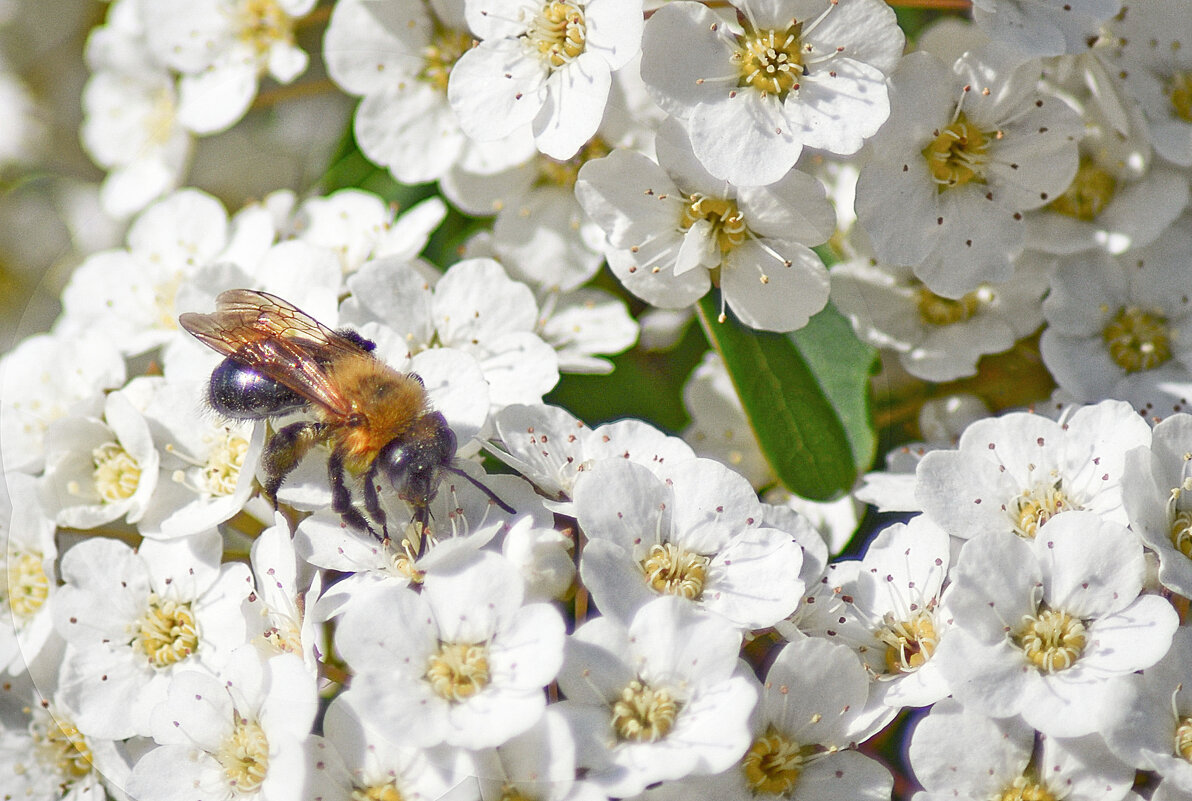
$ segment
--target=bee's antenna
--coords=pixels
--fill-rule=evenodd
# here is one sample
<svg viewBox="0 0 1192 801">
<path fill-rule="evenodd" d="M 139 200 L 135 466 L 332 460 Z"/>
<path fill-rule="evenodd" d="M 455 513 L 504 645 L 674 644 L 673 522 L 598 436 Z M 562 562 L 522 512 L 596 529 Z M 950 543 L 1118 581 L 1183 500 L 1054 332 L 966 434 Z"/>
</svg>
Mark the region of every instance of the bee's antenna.
<svg viewBox="0 0 1192 801">
<path fill-rule="evenodd" d="M 482 491 L 487 497 L 504 511 L 509 514 L 516 514 L 516 510 L 511 507 L 503 501 L 489 488 L 459 468 L 449 465 L 442 468 L 448 471 L 463 477 L 469 481 Z"/>
</svg>

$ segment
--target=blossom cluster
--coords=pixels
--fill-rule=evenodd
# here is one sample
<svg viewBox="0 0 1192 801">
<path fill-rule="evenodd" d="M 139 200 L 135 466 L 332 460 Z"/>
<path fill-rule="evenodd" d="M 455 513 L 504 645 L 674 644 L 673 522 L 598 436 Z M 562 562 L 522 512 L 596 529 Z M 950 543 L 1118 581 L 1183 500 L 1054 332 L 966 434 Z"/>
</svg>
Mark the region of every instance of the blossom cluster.
<svg viewBox="0 0 1192 801">
<path fill-rule="evenodd" d="M 0 797 L 212 801 L 570 801 L 708 799 L 1062 798 L 1118 801 L 1192 799 L 1192 636 L 1181 620 L 1192 592 L 1192 211 L 1192 2 L 975 0 L 971 19 L 908 32 L 883 0 L 544 0 L 113 0 L 87 37 L 80 142 L 103 174 L 94 199 L 115 234 L 80 243 L 50 330 L 21 339 L 0 356 L 0 674 Z M 663 353 L 683 337 L 698 303 L 703 324 L 789 335 L 832 306 L 884 357 L 889 387 L 972 377 L 981 358 L 1032 343 L 1050 381 L 1031 408 L 991 415 L 982 398 L 950 395 L 921 407 L 919 433 L 836 502 L 815 505 L 784 490 L 757 439 L 746 377 L 729 354 L 708 353 L 686 382 L 683 436 L 633 417 L 589 425 L 550 398 L 567 375 L 606 375 L 634 344 Z M 254 185 L 255 202 L 231 205 L 201 186 L 194 148 L 260 112 L 261 95 L 324 69 L 307 83 L 356 102 L 351 134 L 359 154 L 403 186 L 436 182 L 438 193 L 402 209 L 369 190 Z M 178 317 L 218 313 L 227 289 L 269 293 L 345 339 L 353 358 L 388 376 L 413 374 L 428 401 L 412 409 L 337 384 L 336 356 L 251 320 L 220 353 Z M 0 152 L 5 171 L 36 160 L 32 94 L 0 99 L 18 122 Z M 247 413 L 220 415 L 212 376 L 229 357 Z M 428 467 L 417 422 L 441 415 L 453 452 Z M 452 250 L 433 245 L 444 219 L 491 218 Z M 391 422 L 392 441 L 361 444 L 374 411 Z M 903 737 L 902 769 L 888 767 L 890 737 Z M 413 473 L 434 476 L 422 502 L 409 486 Z M 373 473 L 359 454 L 401 465 Z"/>
</svg>

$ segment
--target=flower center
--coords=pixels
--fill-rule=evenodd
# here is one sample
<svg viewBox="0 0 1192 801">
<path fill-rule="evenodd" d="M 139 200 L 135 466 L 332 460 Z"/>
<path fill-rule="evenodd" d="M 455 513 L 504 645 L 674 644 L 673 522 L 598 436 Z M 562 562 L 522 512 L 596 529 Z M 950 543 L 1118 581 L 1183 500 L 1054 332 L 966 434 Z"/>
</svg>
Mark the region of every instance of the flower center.
<svg viewBox="0 0 1192 801">
<path fill-rule="evenodd" d="M 248 447 L 248 440 L 225 429 L 222 434 L 209 451 L 206 463 L 202 470 L 202 485 L 211 496 L 227 496 L 234 493 Z"/>
<path fill-rule="evenodd" d="M 641 564 L 649 584 L 655 591 L 680 596 L 689 600 L 694 600 L 700 598 L 706 579 L 710 558 L 699 554 L 687 551 L 671 543 L 653 545 L 649 553 Z"/>
<path fill-rule="evenodd" d="M 1192 762 L 1192 718 L 1185 717 L 1180 719 L 1176 729 L 1175 738 L 1175 747 L 1174 752 L 1183 758 L 1187 761 Z"/>
<path fill-rule="evenodd" d="M 748 786 L 754 794 L 778 795 L 787 796 L 797 783 L 804 765 L 804 758 L 800 747 L 794 742 L 771 728 L 766 735 L 755 740 L 741 762 Z"/>
<path fill-rule="evenodd" d="M 1031 489 L 1023 492 L 1009 504 L 1008 511 L 1016 534 L 1023 539 L 1033 539 L 1038 529 L 1052 517 L 1062 511 L 1080 508 L 1064 494 L 1061 483 L 1057 480 L 1053 483 L 1042 482 Z"/>
<path fill-rule="evenodd" d="M 92 769 L 92 755 L 87 741 L 74 724 L 59 713 L 46 713 L 36 716 L 30 727 L 31 737 L 39 762 L 46 766 L 53 766 L 57 775 L 65 778 L 69 783 L 89 775 Z"/>
<path fill-rule="evenodd" d="M 0 595 L 7 593 L 6 600 L 13 615 L 18 621 L 28 621 L 41 609 L 48 597 L 49 580 L 42 566 L 42 556 L 38 554 L 14 551 L 9 554 L 7 562 L 7 586 L 0 589 Z"/>
<path fill-rule="evenodd" d="M 611 146 L 600 136 L 596 135 L 583 145 L 576 155 L 569 159 L 560 161 L 544 155 L 539 156 L 538 185 L 552 185 L 570 189 L 574 188 L 579 170 L 588 161 L 604 157 L 612 152 Z"/>
<path fill-rule="evenodd" d="M 980 309 L 982 299 L 979 291 L 970 292 L 958 299 L 945 298 L 932 292 L 925 287 L 917 289 L 917 304 L 921 320 L 927 325 L 944 326 L 967 321 L 976 315 Z"/>
<path fill-rule="evenodd" d="M 1116 190 L 1117 182 L 1114 176 L 1088 159 L 1082 158 L 1077 173 L 1069 187 L 1058 197 L 1048 205 L 1051 210 L 1080 220 L 1090 221 L 1098 217 L 1112 199 Z"/>
<path fill-rule="evenodd" d="M 555 1 L 545 4 L 530 24 L 526 35 L 531 44 L 535 47 L 540 57 L 552 70 L 562 67 L 584 52 L 586 45 L 586 26 L 584 13 L 580 6 L 572 3 Z"/>
<path fill-rule="evenodd" d="M 1170 336 L 1166 317 L 1159 314 L 1146 312 L 1136 307 L 1123 307 L 1102 332 L 1102 337 L 1114 362 L 1128 372 L 1137 372 L 1154 368 L 1171 359 Z"/>
<path fill-rule="evenodd" d="M 92 475 L 96 490 L 103 503 L 113 503 L 130 498 L 137 490 L 141 471 L 136 460 L 116 442 L 110 442 L 99 446 L 92 451 L 94 469 Z"/>
<path fill-rule="evenodd" d="M 534 801 L 536 800 L 526 795 L 518 788 L 510 784 L 505 784 L 502 788 L 498 801 Z"/>
<path fill-rule="evenodd" d="M 223 769 L 228 782 L 240 793 L 251 793 L 258 789 L 264 781 L 268 770 L 269 756 L 269 743 L 260 725 L 254 721 L 238 719 L 232 733 L 220 745 L 215 757 Z"/>
<path fill-rule="evenodd" d="M 935 628 L 933 615 L 927 611 L 921 611 L 904 621 L 895 620 L 891 614 L 887 614 L 883 627 L 876 632 L 877 638 L 888 646 L 885 656 L 887 673 L 893 675 L 912 672 L 920 667 L 930 659 L 938 644 L 938 635 Z"/>
<path fill-rule="evenodd" d="M 971 182 L 985 183 L 985 169 L 989 159 L 987 152 L 989 137 L 977 127 L 968 121 L 964 112 L 959 112 L 955 121 L 942 131 L 937 133 L 935 139 L 923 149 L 922 154 L 927 161 L 930 173 L 939 191 Z"/>
<path fill-rule="evenodd" d="M 431 657 L 425 676 L 438 696 L 452 702 L 462 702 L 481 692 L 491 681 L 487 647 L 482 644 L 452 643 L 441 643 L 438 653 Z"/>
<path fill-rule="evenodd" d="M 1168 86 L 1171 105 L 1177 117 L 1186 122 L 1192 122 L 1192 72 L 1181 72 L 1174 75 L 1170 78 Z"/>
<path fill-rule="evenodd" d="M 619 740 L 635 742 L 654 742 L 666 736 L 673 727 L 679 710 L 679 705 L 666 689 L 655 689 L 641 681 L 634 679 L 621 692 L 620 698 L 613 705 L 612 727 Z"/>
<path fill-rule="evenodd" d="M 1018 777 L 1003 792 L 993 795 L 993 801 L 1056 801 L 1056 796 L 1042 784 L 1026 777 Z"/>
<path fill-rule="evenodd" d="M 1048 673 L 1057 672 L 1072 666 L 1082 653 L 1087 641 L 1085 626 L 1082 621 L 1061 610 L 1041 609 L 1037 615 L 1024 615 L 1011 637 L 1022 650 L 1028 661 L 1036 667 Z"/>
<path fill-rule="evenodd" d="M 354 788 L 350 796 L 351 801 L 405 801 L 404 797 L 394 782 L 381 785 L 373 785 L 363 788 Z"/>
<path fill-rule="evenodd" d="M 137 624 L 138 632 L 133 641 L 143 652 L 152 666 L 162 668 L 185 660 L 196 651 L 199 641 L 195 620 L 189 603 L 160 599 L 156 593 L 150 593 L 147 610 Z"/>
<path fill-rule="evenodd" d="M 748 231 L 743 214 L 733 200 L 716 198 L 694 192 L 688 199 L 680 225 L 683 230 L 688 230 L 698 220 L 708 220 L 712 226 L 712 235 L 715 237 L 722 257 L 746 240 Z"/>
<path fill-rule="evenodd" d="M 422 49 L 423 67 L 418 74 L 419 79 L 429 84 L 442 93 L 446 94 L 450 72 L 454 65 L 462 55 L 470 49 L 473 40 L 468 32 L 456 29 L 441 29 L 436 31 L 430 43 Z"/>
<path fill-rule="evenodd" d="M 791 91 L 797 91 L 804 69 L 801 52 L 802 23 L 794 22 L 784 30 L 753 30 L 747 26 L 745 34 L 731 58 L 737 63 L 740 74 L 738 86 L 755 88 L 764 95 L 773 94 L 782 102 Z"/>
<path fill-rule="evenodd" d="M 1185 510 L 1176 513 L 1172 522 L 1170 537 L 1173 544 L 1185 557 L 1192 558 L 1192 511 Z"/>
<path fill-rule="evenodd" d="M 293 41 L 292 20 L 275 0 L 244 0 L 235 11 L 235 21 L 239 39 L 250 47 L 259 59 L 264 59 L 274 44 L 281 42 L 289 43 Z"/>
</svg>

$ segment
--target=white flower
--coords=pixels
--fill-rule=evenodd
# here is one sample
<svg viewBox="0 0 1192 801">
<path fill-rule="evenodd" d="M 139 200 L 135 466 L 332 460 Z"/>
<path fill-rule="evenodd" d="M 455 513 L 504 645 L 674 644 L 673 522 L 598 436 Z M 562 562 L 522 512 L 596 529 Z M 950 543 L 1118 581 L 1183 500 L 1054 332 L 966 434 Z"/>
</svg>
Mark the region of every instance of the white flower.
<svg viewBox="0 0 1192 801">
<path fill-rule="evenodd" d="M 748 801 L 758 798 L 805 800 L 824 798 L 887 799 L 893 788 L 893 777 L 880 762 L 849 747 L 865 730 L 857 724 L 860 711 L 865 709 L 869 683 L 863 666 L 847 649 L 813 637 L 783 645 L 768 671 L 750 725 L 753 741 L 739 764 L 711 777 L 693 777 L 665 784 L 645 794 L 647 801 L 697 798 Z"/>
<path fill-rule="evenodd" d="M 830 271 L 833 303 L 848 317 L 859 337 L 871 345 L 894 350 L 902 367 L 913 376 L 938 383 L 976 374 L 979 359 L 984 355 L 1009 350 L 1016 341 L 1032 334 L 1042 323 L 1042 299 L 1047 290 L 1047 273 L 1037 259 L 1019 258 L 1013 279 L 997 285 L 983 283 L 957 300 L 935 294 L 913 276 L 911 268 L 879 263 L 872 259 L 858 258 L 835 265 Z"/>
<path fill-rule="evenodd" d="M 321 801 L 354 801 L 361 797 L 383 799 L 394 794 L 408 801 L 439 801 L 449 796 L 454 801 L 472 801 L 466 796 L 458 795 L 461 783 L 471 781 L 466 776 L 474 771 L 471 760 L 463 749 L 427 749 L 393 744 L 390 737 L 380 735 L 361 720 L 352 707 L 337 698 L 329 703 L 322 722 L 323 737 L 311 737 L 308 742 L 309 760 L 314 769 L 309 797 Z M 477 790 L 470 798 L 478 798 Z"/>
<path fill-rule="evenodd" d="M 1013 273 L 1012 259 L 1022 250 L 1025 212 L 1038 208 L 1060 195 L 1070 185 L 1078 166 L 1076 139 L 1083 133 L 1080 119 L 1062 100 L 1039 92 L 1040 62 L 1026 62 L 1011 69 L 986 53 L 968 53 L 949 68 L 928 53 L 916 53 L 904 58 L 890 79 L 893 101 L 890 119 L 873 140 L 873 159 L 862 168 L 856 191 L 856 213 L 880 261 L 910 266 L 932 292 L 957 299 L 986 282 L 1006 282 Z"/>
<path fill-rule="evenodd" d="M 267 74 L 281 83 L 288 83 L 305 70 L 309 57 L 294 44 L 293 22 L 313 9 L 316 0 L 194 0 L 182 6 L 151 0 L 141 0 L 140 7 L 147 44 L 161 62 L 180 72 L 178 120 L 194 133 L 211 134 L 228 128 L 243 116 L 257 93 L 259 76 Z"/>
<path fill-rule="evenodd" d="M 915 798 L 986 799 L 996 797 L 1059 797 L 1089 799 L 1093 801 L 1116 801 L 1129 796 L 1135 772 L 1113 756 L 1097 736 L 1069 739 L 1040 736 L 1019 718 L 993 719 L 952 699 L 945 699 L 934 705 L 929 714 L 918 722 L 911 737 L 908 752 L 915 777 L 926 790 Z"/>
<path fill-rule="evenodd" d="M 241 607 L 253 586 L 248 567 L 238 562 L 220 566 L 221 541 L 217 532 L 211 531 L 198 536 L 164 542 L 145 540 L 136 552 L 114 540 L 98 538 L 78 542 L 62 557 L 61 576 L 66 585 L 60 588 L 54 606 L 54 627 L 70 646 L 62 668 L 61 691 L 66 704 L 77 710 L 76 721 L 81 731 L 91 736 L 117 738 L 151 734 L 150 715 L 156 703 L 165 699 L 171 677 L 182 668 L 217 671 L 233 648 L 246 642 L 246 621 Z"/>
<path fill-rule="evenodd" d="M 1192 67 L 1192 55 L 1187 47 L 1192 41 L 1192 26 L 1186 13 L 1170 13 L 1178 8 L 1155 2 L 1131 2 L 1128 7 L 1129 12 L 1107 26 L 1107 34 L 1118 42 L 1120 57 L 1111 61 L 1111 70 L 1122 78 L 1125 93 L 1141 111 L 1145 129 L 1155 150 L 1166 159 L 1182 167 L 1192 166 L 1192 97 L 1189 93 L 1189 72 Z"/>
<path fill-rule="evenodd" d="M 1053 277 L 1051 291 L 1042 308 L 1049 324 L 1039 344 L 1046 365 L 1062 388 L 1079 401 L 1089 402 L 1115 397 L 1162 416 L 1185 407 L 1192 394 L 1192 299 L 1188 292 L 1187 264 L 1192 255 L 1192 235 L 1178 222 L 1149 246 L 1114 257 L 1097 252 L 1064 257 Z"/>
<path fill-rule="evenodd" d="M 272 525 L 255 538 L 251 550 L 251 559 L 261 619 L 262 638 L 275 652 L 295 654 L 302 658 L 311 676 L 318 674 L 317 658 L 322 645 L 320 633 L 311 616 L 306 613 L 307 598 L 316 598 L 321 588 L 321 574 L 316 572 L 308 588 L 300 583 L 299 569 L 307 567 L 297 559 L 295 545 L 283 515 L 278 511 Z"/>
<path fill-rule="evenodd" d="M 559 381 L 555 351 L 535 333 L 538 310 L 532 291 L 524 285 L 509 278 L 498 263 L 490 259 L 468 259 L 454 264 L 437 282 L 429 281 L 414 265 L 391 257 L 368 262 L 347 280 L 353 296 L 341 307 L 341 321 L 360 326 L 375 321 L 394 331 L 411 355 L 428 349 L 447 348 L 469 354 L 477 361 L 489 386 L 489 399 L 496 409 L 514 403 L 536 402 Z"/>
<path fill-rule="evenodd" d="M 1147 547 L 1155 552 L 1159 560 L 1158 578 L 1162 585 L 1181 595 L 1192 595 L 1192 456 L 1189 451 L 1192 440 L 1192 415 L 1176 414 L 1155 425 L 1150 448 L 1138 447 L 1126 454 L 1126 471 L 1122 481 L 1124 502 L 1132 529 L 1138 533 Z"/>
<path fill-rule="evenodd" d="M 238 649 L 218 675 L 192 670 L 179 670 L 172 678 L 167 696 L 153 711 L 153 735 L 159 746 L 145 753 L 135 765 L 127 787 L 133 798 L 176 798 L 201 788 L 205 801 L 286 801 L 303 797 L 309 781 L 305 745 L 318 704 L 315 681 L 297 656 L 285 654 L 263 658 L 251 644 Z"/>
<path fill-rule="evenodd" d="M 1169 651 L 1159 662 L 1141 673 L 1136 683 L 1136 696 L 1124 709 L 1124 715 L 1120 721 L 1101 731 L 1110 749 L 1119 757 L 1140 770 L 1156 771 L 1165 781 L 1187 794 L 1192 794 L 1192 765 L 1186 757 L 1184 744 L 1192 714 L 1192 701 L 1189 697 L 1188 667 L 1192 658 L 1192 630 L 1182 626 L 1176 631 Z"/>
<path fill-rule="evenodd" d="M 924 455 L 916 473 L 915 499 L 926 514 L 952 536 L 966 539 L 984 532 L 1012 533 L 1030 539 L 1054 516 L 1065 510 L 1090 509 L 1104 519 L 1125 525 L 1128 521 L 1122 503 L 1122 481 L 1126 451 L 1151 442 L 1150 427 L 1125 403 L 1108 401 L 1078 409 L 1062 425 L 1039 414 L 1013 413 L 1000 418 L 977 421 L 964 431 L 957 450 L 936 450 Z"/>
<path fill-rule="evenodd" d="M 902 53 L 904 39 L 890 7 L 875 0 L 781 0 L 769 3 L 742 0 L 736 3 L 744 23 L 729 22 L 699 2 L 672 2 L 657 10 L 646 25 L 643 42 L 642 75 L 662 109 L 683 120 L 690 134 L 696 158 L 712 175 L 740 186 L 773 184 L 792 168 L 806 145 L 845 155 L 857 152 L 885 121 L 890 111 L 885 80 Z"/>
<path fill-rule="evenodd" d="M 137 523 L 145 513 L 157 483 L 160 458 L 144 416 L 136 409 L 125 390 L 109 393 L 104 399 L 101 414 L 64 418 L 52 424 L 46 434 L 46 469 L 41 481 L 41 499 L 46 510 L 60 525 L 78 528 L 92 528 L 123 517 L 130 523 Z"/>
<path fill-rule="evenodd" d="M 659 595 L 672 595 L 705 610 L 725 617 L 734 625 L 745 630 L 765 628 L 792 613 L 804 588 L 797 578 L 802 560 L 802 550 L 789 533 L 762 525 L 763 510 L 747 480 L 711 459 L 697 459 L 670 466 L 665 482 L 642 466 L 620 458 L 596 462 L 575 489 L 575 516 L 588 539 L 580 563 L 580 574 L 600 611 L 626 624 L 640 608 Z"/>
<path fill-rule="evenodd" d="M 500 139 L 531 123 L 538 150 L 559 160 L 569 158 L 597 131 L 611 84 L 611 72 L 624 66 L 637 54 L 641 41 L 642 19 L 640 0 L 606 0 L 551 2 L 528 0 L 471 0 L 464 5 L 469 26 L 482 41 L 461 56 L 450 73 L 447 95 L 465 133 L 476 140 Z"/>
<path fill-rule="evenodd" d="M 632 796 L 653 782 L 714 774 L 734 764 L 748 749 L 750 737 L 747 721 L 757 699 L 756 680 L 738 674 L 740 635 L 718 617 L 703 614 L 675 597 L 661 597 L 641 608 L 627 627 L 605 616 L 585 623 L 567 640 L 566 659 L 557 681 L 567 700 L 558 705 L 571 721 L 577 744 L 577 764 L 588 769 L 587 779 L 598 785 L 607 795 L 620 798 Z"/>
<path fill-rule="evenodd" d="M 941 597 L 950 559 L 948 534 L 921 515 L 906 524 L 897 523 L 880 531 L 869 543 L 860 562 L 846 562 L 831 578 L 831 589 L 843 602 L 804 611 L 797 624 L 801 631 L 842 643 L 856 651 L 873 678 L 869 701 L 896 709 L 906 706 L 926 706 L 950 694 L 933 656 L 951 628 L 951 619 Z"/>
<path fill-rule="evenodd" d="M 176 120 L 177 98 L 173 79 L 166 67 L 157 61 L 148 50 L 136 0 L 111 2 L 105 24 L 92 30 L 87 42 L 86 59 L 93 72 L 82 93 L 84 115 L 80 136 L 85 149 L 98 165 L 108 171 L 100 191 L 104 210 L 120 220 L 142 209 L 151 201 L 179 185 L 192 153 L 192 137 Z"/>
<path fill-rule="evenodd" d="M 472 38 L 465 25 L 463 0 L 387 0 L 377 1 L 346 0 L 335 4 L 322 48 L 330 77 L 345 91 L 363 97 L 355 112 L 353 131 L 362 153 L 373 163 L 386 167 L 401 183 L 414 184 L 441 179 L 456 165 L 476 160 L 476 147 L 463 132 L 447 98 L 448 78 L 458 59 L 471 48 Z M 492 172 L 502 170 L 525 161 L 534 153 L 534 141 L 527 125 L 506 136 L 500 148 L 484 148 Z"/>
<path fill-rule="evenodd" d="M 834 218 L 821 184 L 804 173 L 792 171 L 780 181 L 764 187 L 733 187 L 713 177 L 696 161 L 682 128 L 672 122 L 662 126 L 657 142 L 658 164 L 637 152 L 618 150 L 605 158 L 588 162 L 580 170 L 575 192 L 589 215 L 603 228 L 607 236 L 606 255 L 613 270 L 629 290 L 651 304 L 669 309 L 688 306 L 706 294 L 714 280 L 720 288 L 723 300 L 746 325 L 767 330 L 788 331 L 802 327 L 828 300 L 827 270 L 810 247 L 824 242 L 833 232 Z"/>
<path fill-rule="evenodd" d="M 601 458 L 618 456 L 648 467 L 656 473 L 668 470 L 670 466 L 693 458 L 693 451 L 681 439 L 667 435 L 640 420 L 626 419 L 591 429 L 564 409 L 543 405 L 511 405 L 497 413 L 494 420 L 501 448 L 492 450 L 495 455 L 528 479 L 546 499 L 545 506 L 560 514 L 573 514 L 572 498 L 576 484 L 582 474 Z"/>
<path fill-rule="evenodd" d="M 355 596 L 336 628 L 336 647 L 356 674 L 343 697 L 361 719 L 398 743 L 427 746 L 443 743 L 475 749 L 497 745 L 535 724 L 545 707 L 544 687 L 555 677 L 563 656 L 564 625 L 561 615 L 549 604 L 523 604 L 523 580 L 511 563 L 496 554 L 482 551 L 453 570 L 428 573 L 421 593 L 385 582 Z M 390 610 L 378 617 L 376 609 Z"/>
<path fill-rule="evenodd" d="M 103 337 L 93 336 L 44 334 L 27 338 L 0 359 L 0 450 L 4 470 L 40 471 L 44 460 L 44 435 L 51 423 L 67 415 L 85 399 L 92 399 L 99 391 L 118 387 L 125 382 L 125 366 L 118 350 Z"/>
<path fill-rule="evenodd" d="M 576 570 L 572 554 L 574 547 L 573 539 L 551 527 L 534 527 L 532 518 L 526 517 L 521 519 L 506 533 L 502 543 L 502 555 L 518 567 L 526 583 L 526 594 L 529 601 L 547 601 L 563 598 L 574 582 Z"/>
<path fill-rule="evenodd" d="M 1062 3 L 1049 0 L 974 0 L 973 15 L 976 24 L 994 40 L 1007 44 L 1027 57 L 1041 57 L 1084 52 L 1099 33 L 1101 24 L 1116 15 L 1121 8 L 1121 0 L 1066 0 Z"/>
<path fill-rule="evenodd" d="M 566 373 L 605 374 L 612 372 L 614 364 L 601 356 L 623 352 L 637 342 L 639 325 L 630 315 L 623 300 L 601 290 L 582 288 L 569 292 L 551 292 L 544 299 L 537 329 L 540 336 L 555 349 L 559 360 L 559 370 Z"/>
<path fill-rule="evenodd" d="M 7 579 L 0 582 L 0 668 L 12 676 L 28 669 L 49 641 L 53 630 L 51 607 L 57 587 L 55 529 L 54 523 L 42 510 L 37 498 L 35 479 L 20 473 L 4 474 L 0 489 L 0 572 Z"/>
<path fill-rule="evenodd" d="M 309 197 L 295 212 L 288 226 L 296 236 L 303 241 L 333 250 L 340 258 L 342 270 L 346 274 L 356 271 L 367 259 L 388 256 L 413 259 L 424 249 L 431 234 L 446 215 L 446 206 L 440 198 L 433 197 L 414 205 L 395 219 L 394 210 L 375 194 L 355 189 L 343 189 L 326 196 Z"/>
<path fill-rule="evenodd" d="M 539 721 L 530 729 L 488 752 L 477 755 L 476 774 L 479 780 L 482 798 L 493 799 L 515 795 L 540 801 L 603 801 L 608 797 L 593 784 L 576 778 L 576 745 L 567 718 L 554 707 L 548 707 Z"/>
<path fill-rule="evenodd" d="M 1089 511 L 1068 511 L 1053 517 L 1030 542 L 992 530 L 967 541 L 952 572 L 948 603 L 955 625 L 934 656 L 955 697 L 965 706 L 997 718 L 1020 715 L 1034 728 L 1055 737 L 1078 737 L 1103 730 L 1125 712 L 1132 672 L 1152 666 L 1166 653 L 1179 620 L 1169 601 L 1157 595 L 1141 595 L 1145 568 L 1142 546 L 1134 533 Z"/>
</svg>

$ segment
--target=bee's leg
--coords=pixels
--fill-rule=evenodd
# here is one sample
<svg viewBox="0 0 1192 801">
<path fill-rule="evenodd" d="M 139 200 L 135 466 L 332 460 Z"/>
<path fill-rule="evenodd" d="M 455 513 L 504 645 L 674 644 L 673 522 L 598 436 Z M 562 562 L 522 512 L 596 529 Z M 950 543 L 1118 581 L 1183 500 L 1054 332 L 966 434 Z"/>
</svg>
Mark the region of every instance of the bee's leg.
<svg viewBox="0 0 1192 801">
<path fill-rule="evenodd" d="M 264 491 L 276 510 L 277 506 L 277 494 L 285 478 L 298 464 L 314 444 L 320 440 L 324 432 L 324 425 L 316 422 L 303 421 L 288 425 L 275 432 L 266 445 L 262 454 L 262 466 L 265 474 Z"/>
<path fill-rule="evenodd" d="M 347 482 L 346 474 L 342 456 L 333 449 L 328 462 L 328 470 L 332 500 L 332 508 L 351 526 L 359 530 L 367 531 L 379 540 L 380 538 L 364 516 L 355 506 Z"/>
<path fill-rule="evenodd" d="M 386 515 L 380 503 L 376 481 L 379 473 L 380 460 L 374 460 L 364 478 L 364 495 L 365 507 L 368 513 L 381 528 L 383 540 L 389 539 L 387 527 Z"/>
</svg>

